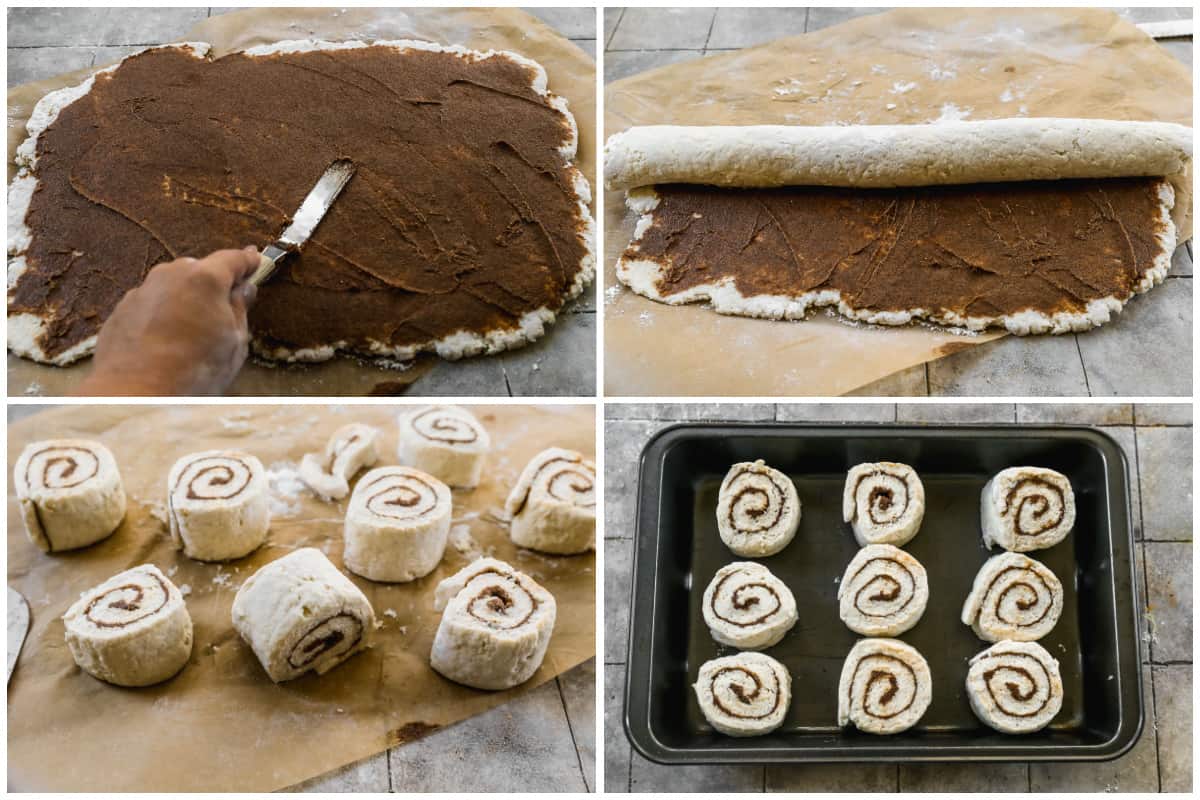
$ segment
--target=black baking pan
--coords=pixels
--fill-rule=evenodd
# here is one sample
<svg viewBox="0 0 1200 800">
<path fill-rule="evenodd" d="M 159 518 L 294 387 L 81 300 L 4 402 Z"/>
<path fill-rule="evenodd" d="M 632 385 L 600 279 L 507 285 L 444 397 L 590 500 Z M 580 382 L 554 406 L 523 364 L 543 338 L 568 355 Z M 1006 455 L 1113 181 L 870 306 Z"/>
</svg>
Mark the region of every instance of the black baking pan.
<svg viewBox="0 0 1200 800">
<path fill-rule="evenodd" d="M 1127 464 L 1119 446 L 1103 432 L 1083 427 L 973 426 L 924 427 L 691 424 L 668 427 L 651 438 L 641 457 L 624 726 L 636 750 L 655 762 L 673 764 L 720 763 L 1109 760 L 1129 751 L 1141 733 L 1143 722 Z M 958 617 L 977 570 L 990 555 L 982 542 L 979 515 L 980 491 L 989 478 L 1005 467 L 1026 465 L 1053 468 L 1069 477 L 1076 495 L 1077 519 L 1073 532 L 1058 546 L 1029 554 L 1049 566 L 1064 584 L 1064 612 L 1058 624 L 1040 643 L 1061 662 L 1065 704 L 1050 726 L 1035 734 L 1006 736 L 981 724 L 971 711 L 964 687 L 968 658 L 988 647 Z M 927 508 L 920 531 L 905 548 L 927 568 L 931 601 L 919 625 L 898 637 L 917 648 L 931 665 L 933 702 L 917 727 L 898 735 L 878 736 L 836 726 L 837 685 L 844 658 L 858 638 L 838 618 L 837 582 L 859 547 L 840 513 L 845 472 L 856 463 L 886 460 L 913 465 L 925 486 Z M 780 643 L 764 651 L 784 664 L 793 676 L 793 699 L 783 727 L 765 737 L 733 738 L 716 733 L 703 718 L 691 686 L 702 662 L 734 651 L 714 642 L 701 616 L 701 599 L 706 586 L 720 566 L 739 559 L 719 539 L 715 513 L 719 484 L 732 463 L 760 459 L 785 473 L 796 483 L 803 514 L 796 538 L 780 553 L 761 560 L 795 595 L 801 618 Z"/>
</svg>

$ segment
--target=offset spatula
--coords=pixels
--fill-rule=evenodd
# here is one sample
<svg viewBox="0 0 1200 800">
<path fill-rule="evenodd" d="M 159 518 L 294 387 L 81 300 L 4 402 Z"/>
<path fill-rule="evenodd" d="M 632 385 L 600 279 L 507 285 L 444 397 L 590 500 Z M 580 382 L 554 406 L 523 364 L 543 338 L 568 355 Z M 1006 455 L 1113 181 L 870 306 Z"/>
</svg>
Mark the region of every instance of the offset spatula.
<svg viewBox="0 0 1200 800">
<path fill-rule="evenodd" d="M 249 280 L 256 285 L 261 285 L 273 274 L 280 260 L 289 253 L 298 251 L 309 238 L 355 171 L 354 163 L 344 159 L 335 161 L 326 170 L 313 188 L 308 194 L 295 214 L 291 223 L 274 243 L 266 247 L 260 255 L 260 264 Z"/>
<path fill-rule="evenodd" d="M 7 605 L 7 676 L 6 681 L 11 678 L 15 664 L 29 628 L 30 620 L 29 608 L 23 596 L 12 588 L 8 586 Z"/>
</svg>

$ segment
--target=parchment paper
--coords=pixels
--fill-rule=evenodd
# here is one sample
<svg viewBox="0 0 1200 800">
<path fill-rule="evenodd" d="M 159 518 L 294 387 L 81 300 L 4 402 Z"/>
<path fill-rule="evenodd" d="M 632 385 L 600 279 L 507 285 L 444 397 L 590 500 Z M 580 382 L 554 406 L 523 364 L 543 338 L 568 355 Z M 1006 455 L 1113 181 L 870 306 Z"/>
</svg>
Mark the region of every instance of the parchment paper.
<svg viewBox="0 0 1200 800">
<path fill-rule="evenodd" d="M 751 48 L 652 70 L 610 84 L 606 91 L 606 137 L 636 124 L 875 124 L 1033 116 L 1160 120 L 1191 125 L 1192 91 L 1190 71 L 1147 36 L 1111 12 L 1085 9 L 901 9 Z M 654 302 L 624 289 L 616 279 L 613 265 L 632 237 L 635 216 L 624 208 L 624 191 L 605 194 L 606 289 L 605 302 L 606 393 L 610 396 L 840 395 L 901 370 L 1005 335 L 958 335 L 930 327 L 878 328 L 847 321 L 820 310 L 804 322 L 781 322 L 719 315 L 700 305 L 674 307 Z M 1191 175 L 1177 185 L 1176 221 L 1183 241 L 1191 235 Z"/>
<path fill-rule="evenodd" d="M 594 554 L 551 558 L 513 547 L 505 527 L 492 519 L 529 458 L 552 444 L 594 454 L 594 418 L 591 406 L 507 406 L 474 408 L 494 443 L 482 483 L 475 491 L 455 491 L 451 541 L 442 564 L 431 575 L 409 584 L 379 584 L 349 575 L 367 595 L 381 624 L 375 645 L 327 673 L 274 685 L 231 625 L 231 601 L 242 582 L 258 568 L 300 546 L 318 546 L 341 569 L 343 515 L 349 498 L 330 505 L 295 489 L 273 491 L 274 518 L 267 544 L 250 556 L 223 566 L 192 561 L 175 550 L 162 521 L 167 470 L 178 456 L 211 448 L 238 448 L 258 456 L 268 469 L 321 448 L 334 429 L 355 420 L 381 427 L 381 464 L 396 464 L 396 407 L 249 406 L 84 406 L 50 410 L 8 426 L 8 469 L 29 441 L 64 436 L 99 439 L 114 452 L 129 499 L 127 519 L 112 537 L 86 549 L 52 556 L 41 553 L 27 539 L 14 495 L 8 500 L 8 582 L 30 602 L 32 625 L 8 687 L 8 788 L 43 791 L 266 791 L 288 786 L 479 713 L 524 693 L 595 655 Z M 428 657 L 440 615 L 433 610 L 433 587 L 483 552 L 505 560 L 534 577 L 555 596 L 559 614 L 544 666 L 523 686 L 501 693 L 479 691 L 448 682 L 429 668 Z M 97 681 L 76 667 L 66 647 L 61 616 L 82 591 L 127 568 L 147 561 L 158 565 L 184 592 L 196 632 L 191 662 L 171 681 L 143 689 L 123 689 Z"/>
<path fill-rule="evenodd" d="M 580 130 L 576 163 L 598 193 L 596 178 L 595 64 L 591 58 L 566 38 L 528 13 L 512 8 L 404 8 L 324 8 L 310 9 L 264 8 L 217 15 L 196 25 L 180 39 L 212 43 L 215 57 L 257 45 L 290 39 L 317 38 L 338 41 L 413 38 L 480 49 L 508 49 L 539 61 L 547 71 L 549 90 L 566 98 Z M 431 358 L 421 358 L 416 368 L 403 371 L 385 368 L 352 358 L 342 357 L 317 364 L 278 367 L 249 362 L 230 389 L 228 394 L 257 396 L 334 395 L 396 394 L 427 371 Z M 90 358 L 64 368 L 38 364 L 9 354 L 8 359 L 8 394 L 67 395 L 90 370 Z M 90 68 L 19 86 L 8 91 L 8 181 L 13 180 L 15 150 L 27 136 L 25 125 L 35 103 L 50 91 L 78 84 L 97 68 Z M 555 326 L 550 327 L 545 337 L 552 348 Z"/>
</svg>

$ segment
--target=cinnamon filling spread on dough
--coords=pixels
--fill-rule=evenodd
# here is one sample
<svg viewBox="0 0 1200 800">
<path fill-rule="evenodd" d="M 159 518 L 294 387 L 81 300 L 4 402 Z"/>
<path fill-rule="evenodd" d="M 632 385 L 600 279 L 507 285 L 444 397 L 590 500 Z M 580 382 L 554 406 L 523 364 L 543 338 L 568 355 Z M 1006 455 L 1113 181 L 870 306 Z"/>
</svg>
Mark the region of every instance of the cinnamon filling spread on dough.
<svg viewBox="0 0 1200 800">
<path fill-rule="evenodd" d="M 852 309 L 884 312 L 923 309 L 936 314 L 952 313 L 967 317 L 994 317 L 1025 311 L 1084 313 L 1089 301 L 1107 297 L 1129 298 L 1164 248 L 1157 238 L 1162 228 L 1161 178 L 1070 180 L 894 189 L 847 189 L 816 187 L 736 190 L 699 185 L 656 185 L 660 201 L 647 231 L 624 252 L 625 260 L 649 260 L 662 266 L 655 287 L 664 298 L 729 277 L 743 297 L 774 295 L 794 298 L 809 292 L 836 290 Z"/>
<path fill-rule="evenodd" d="M 300 254 L 292 254 L 259 293 L 249 321 L 259 348 L 295 350 L 339 344 L 366 352 L 376 343 L 398 348 L 432 342 L 460 331 L 516 330 L 521 316 L 541 308 L 559 309 L 581 269 L 584 224 L 572 180 L 576 171 L 558 149 L 571 139 L 569 120 L 531 88 L 532 69 L 502 55 L 482 60 L 446 53 L 373 47 L 257 56 L 234 54 L 210 62 L 169 47 L 128 58 L 114 73 L 100 75 L 87 95 L 66 107 L 37 141 L 36 190 L 25 221 L 32 233 L 27 271 L 10 291 L 9 312 L 30 312 L 50 320 L 39 342 L 51 357 L 93 335 L 125 292 L 139 284 L 153 265 L 181 256 L 201 257 L 216 249 L 268 244 L 277 238 L 326 167 L 340 157 L 355 162 L 356 173 Z"/>
</svg>

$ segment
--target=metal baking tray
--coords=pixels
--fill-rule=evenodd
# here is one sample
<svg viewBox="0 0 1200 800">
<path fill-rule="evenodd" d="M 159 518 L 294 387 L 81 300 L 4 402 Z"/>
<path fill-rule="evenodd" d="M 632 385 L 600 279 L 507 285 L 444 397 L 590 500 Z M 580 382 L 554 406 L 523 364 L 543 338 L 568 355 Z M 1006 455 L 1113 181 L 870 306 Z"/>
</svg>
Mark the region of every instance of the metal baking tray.
<svg viewBox="0 0 1200 800">
<path fill-rule="evenodd" d="M 1109 760 L 1129 751 L 1142 731 L 1143 715 L 1127 463 L 1119 446 L 1104 433 L 1084 427 L 687 424 L 667 428 L 652 437 L 641 456 L 624 726 L 634 747 L 649 759 L 666 764 L 722 763 Z M 1068 475 L 1076 493 L 1077 519 L 1073 533 L 1056 547 L 1032 553 L 1061 579 L 1065 594 L 1063 618 L 1041 644 L 1060 661 L 1065 694 L 1063 708 L 1048 728 L 1029 735 L 1001 735 L 980 723 L 970 709 L 964 686 L 968 658 L 987 647 L 958 617 L 977 570 L 990 555 L 982 543 L 979 516 L 980 491 L 990 476 L 1007 466 L 1047 466 Z M 929 662 L 933 678 L 933 702 L 917 726 L 901 734 L 879 737 L 836 725 L 837 686 L 843 660 L 858 637 L 839 618 L 836 594 L 842 571 L 859 548 L 840 514 L 845 471 L 857 463 L 884 459 L 912 464 L 925 484 L 927 508 L 920 532 L 905 548 L 927 568 L 931 600 L 919 625 L 899 637 L 918 649 Z M 796 538 L 779 554 L 760 560 L 793 590 L 801 619 L 779 644 L 765 651 L 793 673 L 793 699 L 783 727 L 765 737 L 729 738 L 714 731 L 703 718 L 691 687 L 703 662 L 734 651 L 714 643 L 701 616 L 701 598 L 710 578 L 722 565 L 739 559 L 718 538 L 715 514 L 719 484 L 732 463 L 760 459 L 792 477 L 802 502 L 802 518 Z"/>
</svg>

